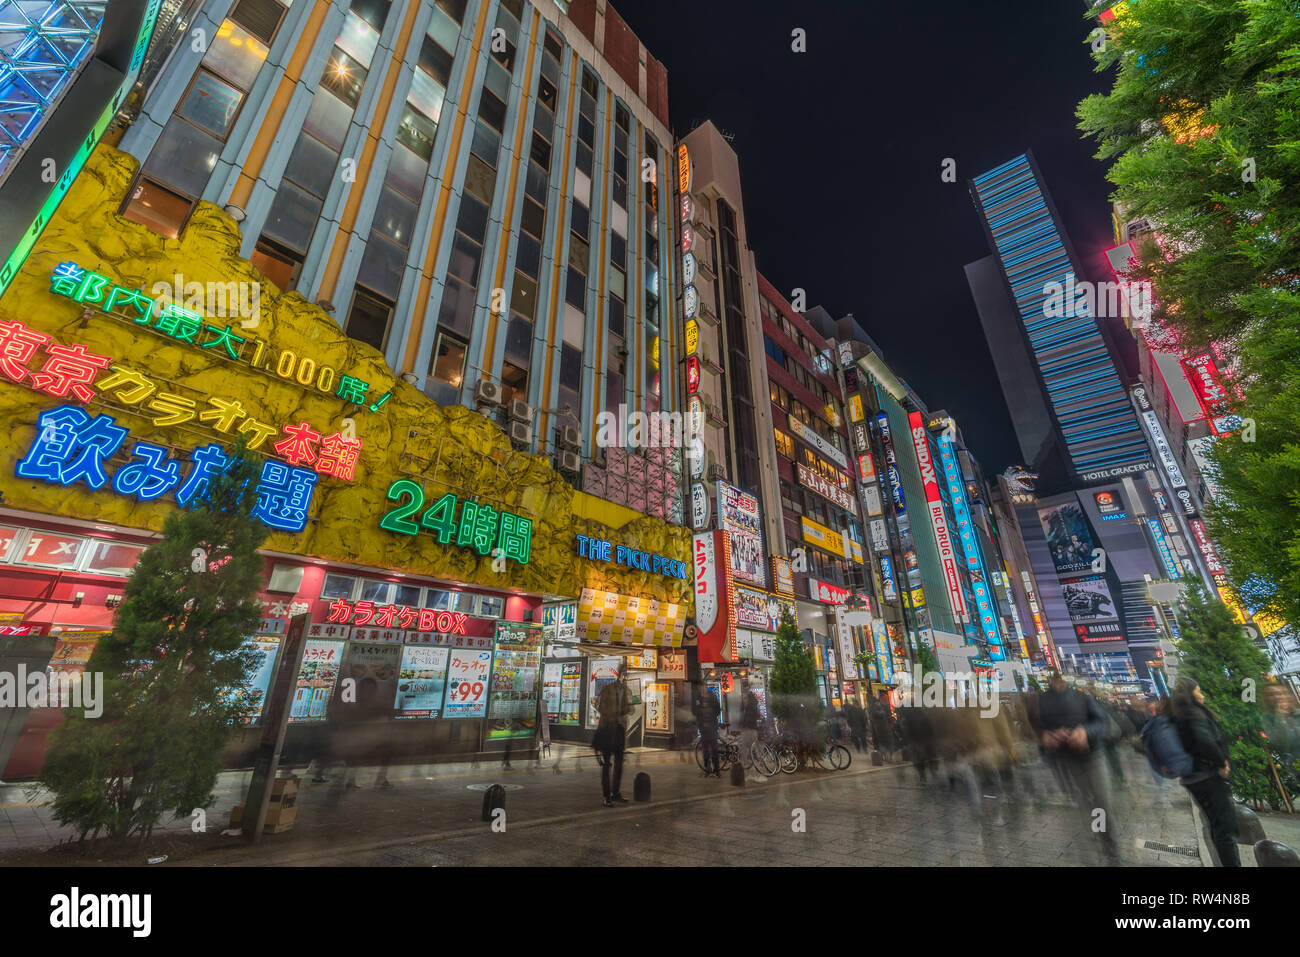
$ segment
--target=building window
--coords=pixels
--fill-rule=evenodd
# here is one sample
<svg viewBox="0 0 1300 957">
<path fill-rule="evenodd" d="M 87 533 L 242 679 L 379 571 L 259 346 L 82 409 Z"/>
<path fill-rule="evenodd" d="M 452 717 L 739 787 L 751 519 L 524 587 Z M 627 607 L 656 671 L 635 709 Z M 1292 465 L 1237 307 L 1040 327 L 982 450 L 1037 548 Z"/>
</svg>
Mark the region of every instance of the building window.
<svg viewBox="0 0 1300 957">
<path fill-rule="evenodd" d="M 351 577 L 327 574 L 325 579 L 320 598 L 325 599 L 351 599 L 356 579 Z"/>
<path fill-rule="evenodd" d="M 790 436 L 778 429 L 774 430 L 776 442 L 776 448 L 779 454 L 793 461 L 795 458 L 795 449 L 793 441 Z"/>
<path fill-rule="evenodd" d="M 303 260 L 302 256 L 266 239 L 260 239 L 250 257 L 250 262 L 282 291 L 294 289 Z"/>
<path fill-rule="evenodd" d="M 445 332 L 440 332 L 435 348 L 430 372 L 434 379 L 459 389 L 463 382 L 467 344 L 464 340 Z"/>
<path fill-rule="evenodd" d="M 145 226 L 161 236 L 176 239 L 183 228 L 193 207 L 192 201 L 146 178 L 141 176 L 120 213 L 124 218 Z"/>
<path fill-rule="evenodd" d="M 354 294 L 353 301 L 344 329 L 350 337 L 370 345 L 382 352 L 385 346 L 394 304 L 359 288 Z"/>
<path fill-rule="evenodd" d="M 274 0 L 239 0 L 229 15 L 229 20 L 243 28 L 265 44 L 269 46 L 272 42 L 287 8 Z"/>
<path fill-rule="evenodd" d="M 527 384 L 528 374 L 526 370 L 510 362 L 504 362 L 501 376 L 503 404 L 507 406 L 515 399 L 527 402 L 528 394 Z"/>
</svg>

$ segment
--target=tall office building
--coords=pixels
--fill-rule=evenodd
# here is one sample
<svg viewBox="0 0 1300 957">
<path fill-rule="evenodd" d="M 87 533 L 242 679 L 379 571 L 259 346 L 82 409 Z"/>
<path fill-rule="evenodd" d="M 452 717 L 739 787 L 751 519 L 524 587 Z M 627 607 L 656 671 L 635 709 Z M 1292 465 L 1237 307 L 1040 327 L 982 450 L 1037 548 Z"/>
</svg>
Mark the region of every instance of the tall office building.
<svg viewBox="0 0 1300 957">
<path fill-rule="evenodd" d="M 519 398 L 538 410 L 537 433 L 519 447 L 549 451 L 565 425 L 578 428 L 582 453 L 591 455 L 598 412 L 611 409 L 677 409 L 673 369 L 676 270 L 671 245 L 666 73 L 609 6 L 585 0 L 563 5 L 515 0 L 376 0 L 323 3 L 209 0 L 188 24 L 194 41 L 176 46 L 120 145 L 142 164 L 122 214 L 167 236 L 181 237 L 200 199 L 234 210 L 242 231 L 242 251 L 277 287 L 322 304 L 351 338 L 380 349 L 389 367 L 443 405 Z"/>
<path fill-rule="evenodd" d="M 1063 664 L 1069 669 L 1130 685 L 1138 678 L 1151 681 L 1145 662 L 1159 659 L 1160 618 L 1146 584 L 1152 580 L 1178 580 L 1186 573 L 1168 536 L 1178 505 L 1163 435 L 1152 418 L 1144 389 L 1133 385 L 1109 322 L 1111 298 L 1091 282 L 1063 229 L 1033 156 L 1029 152 L 974 178 L 970 190 L 994 254 L 965 268 L 1026 463 L 1037 476 L 1034 501 L 1015 508 L 1032 567 L 1045 591 L 1054 569 L 1061 596 L 1038 594 Z M 1096 317 L 1093 303 L 1107 305 L 1106 315 Z"/>
<path fill-rule="evenodd" d="M 1150 468 L 1150 456 L 1143 434 L 1102 332 L 1085 299 L 1073 296 L 1077 284 L 1086 280 L 1031 153 L 1026 153 L 973 179 L 970 189 L 994 255 L 965 267 L 1027 465 L 1039 473 L 1040 491 L 1060 491 L 1069 485 L 1110 478 Z"/>
</svg>

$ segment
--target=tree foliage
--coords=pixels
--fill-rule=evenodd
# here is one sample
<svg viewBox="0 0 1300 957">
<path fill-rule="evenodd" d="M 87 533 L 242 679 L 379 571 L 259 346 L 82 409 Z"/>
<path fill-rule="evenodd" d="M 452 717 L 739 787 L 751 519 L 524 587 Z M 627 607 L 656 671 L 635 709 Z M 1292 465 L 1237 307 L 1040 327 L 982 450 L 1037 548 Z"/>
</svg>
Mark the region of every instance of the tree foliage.
<svg viewBox="0 0 1300 957">
<path fill-rule="evenodd" d="M 1266 610 L 1294 623 L 1300 619 L 1300 21 L 1294 0 L 1131 0 L 1110 27 L 1104 49 L 1094 53 L 1099 71 L 1115 73 L 1111 92 L 1086 98 L 1079 106 L 1080 128 L 1099 142 L 1098 158 L 1113 162 L 1109 174 L 1126 219 L 1145 218 L 1155 230 L 1139 240 L 1131 278 L 1151 281 L 1156 305 L 1145 333 L 1154 347 L 1185 355 L 1214 347 L 1228 368 L 1235 409 L 1246 419 L 1246 429 L 1216 442 L 1212 457 L 1221 493 L 1208 511 L 1210 527 L 1235 585 L 1251 608 Z"/>
<path fill-rule="evenodd" d="M 82 839 L 104 833 L 117 841 L 134 835 L 145 841 L 164 812 L 186 815 L 208 804 L 220 765 L 220 751 L 242 709 L 234 693 L 245 685 L 253 668 L 252 655 L 241 648 L 244 638 L 254 632 L 261 613 L 257 598 L 265 565 L 257 552 L 267 533 L 254 519 L 256 464 L 239 447 L 226 473 L 211 479 L 206 496 L 196 495 L 189 508 L 167 516 L 161 539 L 143 552 L 127 583 L 111 634 L 98 643 L 86 671 L 104 675 L 103 714 L 95 719 L 73 710 L 51 736 L 50 750 L 36 782 L 54 792 L 54 818 L 79 829 Z"/>
<path fill-rule="evenodd" d="M 823 709 L 818 690 L 815 659 L 806 647 L 794 620 L 786 609 L 776 635 L 775 660 L 769 682 L 773 713 L 784 722 L 815 724 Z"/>
<path fill-rule="evenodd" d="M 1186 672 L 1200 685 L 1208 706 L 1216 713 L 1229 740 L 1233 770 L 1232 785 L 1237 797 L 1257 801 L 1274 795 L 1268 776 L 1267 757 L 1260 733 L 1263 726 L 1259 697 L 1264 685 L 1264 677 L 1270 666 L 1268 658 L 1259 650 L 1221 602 L 1209 596 L 1201 582 L 1193 580 L 1182 597 L 1177 613 L 1181 635 L 1176 645 L 1183 655 L 1179 670 Z"/>
</svg>

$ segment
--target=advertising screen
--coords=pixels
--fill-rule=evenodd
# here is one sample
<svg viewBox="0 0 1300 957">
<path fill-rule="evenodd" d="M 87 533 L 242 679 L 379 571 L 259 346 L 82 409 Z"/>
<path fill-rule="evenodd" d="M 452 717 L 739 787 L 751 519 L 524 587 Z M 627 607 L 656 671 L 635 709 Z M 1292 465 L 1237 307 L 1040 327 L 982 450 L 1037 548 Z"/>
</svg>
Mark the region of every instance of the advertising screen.
<svg viewBox="0 0 1300 957">
<path fill-rule="evenodd" d="M 1038 512 L 1057 574 L 1067 574 L 1091 569 L 1093 558 L 1092 554 L 1094 546 L 1091 531 L 1080 506 L 1076 503 L 1067 503 Z"/>
</svg>

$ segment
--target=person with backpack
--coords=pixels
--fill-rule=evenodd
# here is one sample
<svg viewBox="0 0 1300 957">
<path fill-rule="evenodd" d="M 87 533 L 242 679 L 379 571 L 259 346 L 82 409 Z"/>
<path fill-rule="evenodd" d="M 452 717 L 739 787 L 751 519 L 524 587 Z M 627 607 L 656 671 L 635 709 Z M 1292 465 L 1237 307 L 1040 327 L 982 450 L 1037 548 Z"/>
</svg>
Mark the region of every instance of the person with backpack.
<svg viewBox="0 0 1300 957">
<path fill-rule="evenodd" d="M 632 712 L 631 698 L 626 682 L 626 665 L 620 665 L 616 680 L 602 688 L 597 700 L 599 720 L 592 747 L 597 753 L 602 769 L 603 807 L 611 807 L 616 803 L 629 803 L 620 790 L 625 748 L 627 718 Z"/>
<path fill-rule="evenodd" d="M 1230 784 L 1229 742 L 1221 727 L 1217 717 L 1205 704 L 1203 692 L 1195 680 L 1185 676 L 1179 679 L 1169 701 L 1169 716 L 1173 721 L 1186 754 L 1190 757 L 1191 771 L 1181 774 L 1180 780 L 1206 816 L 1212 840 L 1222 867 L 1241 867 L 1237 844 L 1238 830 L 1235 805 Z"/>
</svg>

